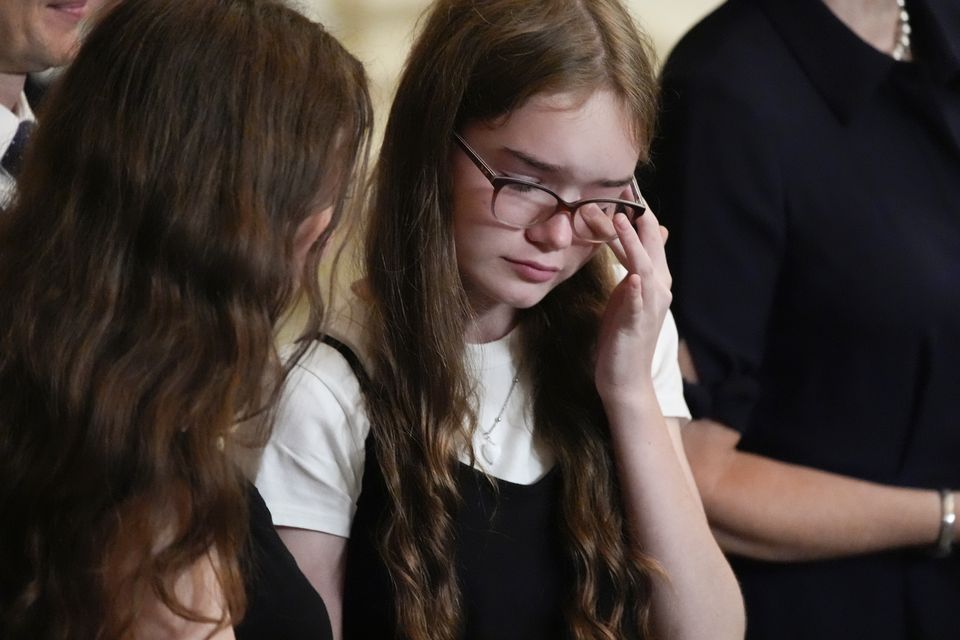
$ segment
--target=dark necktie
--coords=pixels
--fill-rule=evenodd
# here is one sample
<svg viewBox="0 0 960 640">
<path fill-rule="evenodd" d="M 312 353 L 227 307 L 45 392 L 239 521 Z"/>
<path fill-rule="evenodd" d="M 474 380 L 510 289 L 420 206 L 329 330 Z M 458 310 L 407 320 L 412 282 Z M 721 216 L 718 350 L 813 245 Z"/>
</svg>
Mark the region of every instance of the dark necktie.
<svg viewBox="0 0 960 640">
<path fill-rule="evenodd" d="M 13 139 L 0 161 L 0 165 L 14 178 L 18 176 L 25 150 L 30 136 L 36 125 L 33 121 L 22 121 L 19 126 Z"/>
</svg>

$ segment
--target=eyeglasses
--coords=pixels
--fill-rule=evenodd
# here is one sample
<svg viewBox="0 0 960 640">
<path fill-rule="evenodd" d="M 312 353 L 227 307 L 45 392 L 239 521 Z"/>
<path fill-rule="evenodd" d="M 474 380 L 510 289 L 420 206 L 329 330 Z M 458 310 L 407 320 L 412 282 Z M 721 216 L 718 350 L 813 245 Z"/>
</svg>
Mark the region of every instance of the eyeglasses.
<svg viewBox="0 0 960 640">
<path fill-rule="evenodd" d="M 596 198 L 567 202 L 550 189 L 528 180 L 501 175 L 490 167 L 459 134 L 453 133 L 454 139 L 468 157 L 490 182 L 494 189 L 491 206 L 492 216 L 503 224 L 518 228 L 529 228 L 545 221 L 560 211 L 571 213 L 573 232 L 582 240 L 592 243 L 606 243 L 618 237 L 613 225 L 613 218 L 618 213 L 624 213 L 632 224 L 647 209 L 634 178 L 631 182 L 631 187 L 638 201 L 609 198 Z"/>
</svg>

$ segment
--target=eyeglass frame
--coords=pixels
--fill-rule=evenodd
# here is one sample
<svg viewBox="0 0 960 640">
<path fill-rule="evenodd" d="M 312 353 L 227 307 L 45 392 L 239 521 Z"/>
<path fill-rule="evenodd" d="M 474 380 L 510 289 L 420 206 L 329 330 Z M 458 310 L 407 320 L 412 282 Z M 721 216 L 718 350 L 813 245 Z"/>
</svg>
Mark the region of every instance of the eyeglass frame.
<svg viewBox="0 0 960 640">
<path fill-rule="evenodd" d="M 570 202 L 563 199 L 551 189 L 533 181 L 505 175 L 494 170 L 486 162 L 457 132 L 453 132 L 454 140 L 472 162 L 481 172 L 495 189 L 491 201 L 491 214 L 499 223 L 516 228 L 523 229 L 530 228 L 545 222 L 561 211 L 574 215 L 576 210 L 585 205 L 600 203 L 624 205 L 640 210 L 637 219 L 648 210 L 648 205 L 641 194 L 635 177 L 631 178 L 630 185 L 638 201 L 632 201 L 615 198 L 591 198 Z M 559 204 L 550 215 L 525 225 L 502 220 L 496 213 L 495 204 L 499 192 L 507 185 L 517 184 L 543 191 L 554 197 Z M 606 240 L 595 240 L 584 238 L 577 233 L 575 225 L 571 225 L 575 235 L 583 241 L 594 244 L 604 244 L 615 239 L 615 235 Z"/>
</svg>

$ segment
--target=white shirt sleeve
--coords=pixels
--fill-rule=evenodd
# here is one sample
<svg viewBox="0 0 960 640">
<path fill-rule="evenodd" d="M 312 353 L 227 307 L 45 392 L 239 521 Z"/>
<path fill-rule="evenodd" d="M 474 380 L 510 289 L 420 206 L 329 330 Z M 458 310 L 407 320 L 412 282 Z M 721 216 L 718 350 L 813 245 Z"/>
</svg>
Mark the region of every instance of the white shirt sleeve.
<svg viewBox="0 0 960 640">
<path fill-rule="evenodd" d="M 684 421 L 689 420 L 691 416 L 683 394 L 683 387 L 678 358 L 678 349 L 679 343 L 678 332 L 672 312 L 668 311 L 664 320 L 655 350 L 652 368 L 654 388 L 660 407 L 663 416 L 671 418 L 680 418 Z"/>
<path fill-rule="evenodd" d="M 348 537 L 360 491 L 365 458 L 365 442 L 369 428 L 358 381 L 346 360 L 335 349 L 318 342 L 304 357 L 287 379 L 277 412 L 273 435 L 263 452 L 255 483 L 271 512 L 275 525 L 305 529 Z"/>
</svg>

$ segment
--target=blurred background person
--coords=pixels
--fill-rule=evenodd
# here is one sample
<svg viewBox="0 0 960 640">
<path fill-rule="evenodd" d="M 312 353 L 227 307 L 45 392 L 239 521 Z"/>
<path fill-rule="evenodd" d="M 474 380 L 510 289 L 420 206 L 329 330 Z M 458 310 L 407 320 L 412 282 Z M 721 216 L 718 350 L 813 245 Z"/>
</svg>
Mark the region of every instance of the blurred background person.
<svg viewBox="0 0 960 640">
<path fill-rule="evenodd" d="M 668 255 L 674 272 L 677 320 L 690 354 L 687 398 L 696 419 L 684 429 L 684 443 L 718 539 L 730 554 L 746 597 L 749 638 L 954 639 L 960 637 L 960 558 L 950 554 L 957 535 L 953 489 L 960 487 L 960 133 L 960 4 L 952 0 L 731 0 L 691 31 L 674 50 L 663 71 L 662 124 L 654 149 L 650 201 L 672 233 Z"/>
<path fill-rule="evenodd" d="M 0 220 L 0 550 L 0 636 L 7 640 L 59 638 L 327 638 L 331 632 L 324 604 L 286 551 L 260 498 L 231 461 L 239 418 L 265 439 L 269 430 L 270 404 L 286 373 L 274 348 L 274 326 L 302 288 L 311 312 L 307 330 L 317 333 L 322 310 L 316 267 L 323 246 L 343 214 L 346 192 L 362 165 L 371 111 L 362 67 L 323 28 L 273 0 L 137 0 L 119 3 L 105 15 L 49 98 L 49 109 L 26 156 L 13 207 Z"/>
<path fill-rule="evenodd" d="M 4 0 L 0 5 L 0 211 L 4 208 L 11 197 L 24 150 L 35 122 L 34 109 L 27 97 L 26 84 L 28 75 L 67 64 L 78 46 L 81 24 L 102 4 L 103 0 Z"/>
</svg>

